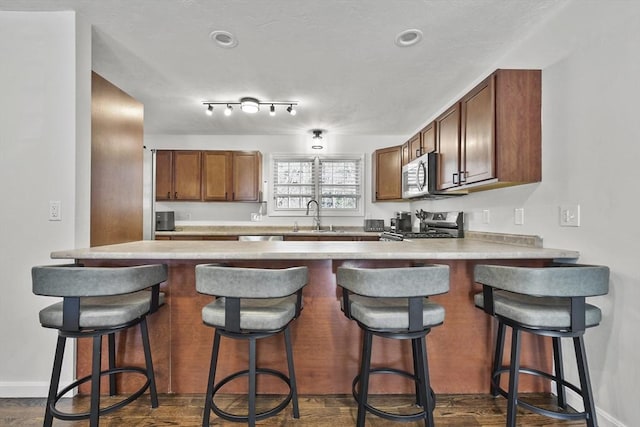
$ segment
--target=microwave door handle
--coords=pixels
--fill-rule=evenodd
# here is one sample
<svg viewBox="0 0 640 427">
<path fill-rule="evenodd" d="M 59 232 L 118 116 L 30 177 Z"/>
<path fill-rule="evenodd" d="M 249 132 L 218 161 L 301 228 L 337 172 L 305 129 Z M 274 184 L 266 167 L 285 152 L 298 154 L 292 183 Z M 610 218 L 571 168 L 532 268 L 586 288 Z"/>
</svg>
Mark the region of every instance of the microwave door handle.
<svg viewBox="0 0 640 427">
<path fill-rule="evenodd" d="M 422 192 L 426 185 L 426 176 L 427 172 L 426 167 L 426 163 L 422 161 L 420 161 L 416 170 L 416 184 L 418 188 L 419 191 Z M 420 173 L 422 170 L 422 179 L 420 179 Z"/>
</svg>

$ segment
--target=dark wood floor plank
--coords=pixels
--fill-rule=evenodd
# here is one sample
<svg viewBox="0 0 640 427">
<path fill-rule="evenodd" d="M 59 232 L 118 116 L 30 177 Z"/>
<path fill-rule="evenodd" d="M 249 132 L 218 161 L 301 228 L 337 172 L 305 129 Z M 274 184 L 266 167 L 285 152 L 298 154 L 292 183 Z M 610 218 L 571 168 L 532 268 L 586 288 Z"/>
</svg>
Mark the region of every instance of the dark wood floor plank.
<svg viewBox="0 0 640 427">
<path fill-rule="evenodd" d="M 160 395 L 160 408 L 151 409 L 148 397 L 143 397 L 124 408 L 101 418 L 100 427 L 127 427 L 168 426 L 195 427 L 201 425 L 204 402 L 204 394 L 184 395 Z M 494 398 L 488 395 L 438 395 L 436 408 L 434 412 L 435 422 L 438 427 L 505 427 L 506 403 L 505 398 Z M 293 419 L 291 405 L 275 417 L 258 422 L 259 426 L 297 426 L 330 427 L 354 425 L 357 409 L 352 396 L 336 395 L 312 396 L 299 397 L 301 419 Z M 0 399 L 0 425 L 10 427 L 16 426 L 25 427 L 42 426 L 45 399 L 26 398 L 22 399 Z M 559 421 L 520 410 L 518 414 L 518 425 L 530 427 L 550 427 L 585 426 L 585 422 L 573 421 Z M 382 409 L 394 408 L 402 410 L 414 410 L 409 398 L 402 396 L 376 396 L 374 400 Z M 216 398 L 216 402 L 227 410 L 237 410 L 245 401 L 244 397 L 236 395 L 223 395 Z M 369 414 L 366 419 L 368 427 L 422 426 L 422 423 L 400 423 L 388 421 Z M 526 395 L 530 402 L 551 407 L 555 405 L 555 399 L 547 394 Z M 75 410 L 87 407 L 87 397 L 79 397 L 65 400 L 64 406 Z M 237 427 L 242 424 L 221 421 L 212 413 L 212 425 Z M 86 422 L 67 422 L 55 420 L 53 426 L 86 426 Z M 103 404 L 113 403 L 113 398 L 103 397 Z M 261 401 L 265 405 L 273 404 L 274 398 Z"/>
</svg>

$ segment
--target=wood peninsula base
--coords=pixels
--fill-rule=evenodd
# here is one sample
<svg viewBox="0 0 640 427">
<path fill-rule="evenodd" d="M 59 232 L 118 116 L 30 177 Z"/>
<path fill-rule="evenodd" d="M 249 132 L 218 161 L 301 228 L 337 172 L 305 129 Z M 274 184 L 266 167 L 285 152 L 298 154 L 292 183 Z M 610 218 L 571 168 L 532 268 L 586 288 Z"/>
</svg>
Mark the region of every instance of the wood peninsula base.
<svg viewBox="0 0 640 427">
<path fill-rule="evenodd" d="M 200 311 L 212 298 L 195 292 L 194 265 L 210 262 L 223 262 L 230 266 L 276 268 L 305 265 L 309 268 L 309 283 L 303 290 L 304 308 L 301 315 L 292 325 L 295 367 L 299 394 L 351 394 L 352 380 L 358 370 L 362 335 L 357 325 L 342 315 L 334 271 L 341 265 L 368 267 L 399 267 L 425 262 L 450 265 L 450 292 L 432 298 L 446 308 L 445 323 L 433 329 L 427 338 L 428 358 L 432 386 L 436 393 L 488 393 L 495 332 L 495 321 L 473 305 L 473 295 L 482 290 L 473 280 L 473 266 L 478 263 L 497 263 L 507 265 L 540 266 L 551 261 L 546 259 L 490 260 L 424 260 L 256 260 L 248 261 L 223 259 L 199 260 L 118 260 L 78 259 L 84 265 L 118 266 L 166 262 L 169 266 L 169 280 L 161 287 L 166 296 L 166 305 L 148 319 L 152 351 L 159 393 L 205 393 L 213 336 L 213 328 L 203 325 Z M 373 365 L 391 366 L 411 371 L 411 347 L 406 343 L 376 337 L 373 350 Z M 233 371 L 247 369 L 248 348 L 246 343 L 223 339 L 221 349 L 217 379 Z M 552 364 L 550 340 L 538 337 L 524 336 L 522 365 L 550 369 Z M 258 364 L 286 371 L 283 337 L 278 336 L 258 341 Z M 120 363 L 144 364 L 139 333 L 134 329 L 117 335 L 117 357 Z M 379 375 L 372 378 L 371 393 L 412 393 L 412 384 L 389 375 Z M 89 342 L 78 342 L 78 378 L 89 373 L 91 347 Z M 549 386 L 541 380 L 524 376 L 521 381 L 521 389 L 528 391 L 549 391 Z M 275 393 L 284 392 L 284 387 L 268 378 L 260 378 L 260 389 Z M 230 393 L 245 391 L 243 379 L 225 386 L 223 390 Z M 132 388 L 134 384 L 124 379 L 123 389 Z"/>
</svg>

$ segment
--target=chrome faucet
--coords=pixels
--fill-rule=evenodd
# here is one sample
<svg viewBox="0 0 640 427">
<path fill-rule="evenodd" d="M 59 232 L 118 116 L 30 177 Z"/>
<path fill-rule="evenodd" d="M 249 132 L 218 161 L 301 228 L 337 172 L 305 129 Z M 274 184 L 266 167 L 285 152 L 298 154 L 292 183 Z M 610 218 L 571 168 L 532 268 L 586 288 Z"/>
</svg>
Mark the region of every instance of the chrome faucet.
<svg viewBox="0 0 640 427">
<path fill-rule="evenodd" d="M 309 215 L 310 204 L 315 202 L 316 206 L 316 214 L 314 218 L 314 226 L 315 230 L 320 231 L 321 227 L 320 226 L 320 216 L 319 203 L 314 199 L 312 199 L 307 203 L 306 208 L 306 215 Z"/>
</svg>

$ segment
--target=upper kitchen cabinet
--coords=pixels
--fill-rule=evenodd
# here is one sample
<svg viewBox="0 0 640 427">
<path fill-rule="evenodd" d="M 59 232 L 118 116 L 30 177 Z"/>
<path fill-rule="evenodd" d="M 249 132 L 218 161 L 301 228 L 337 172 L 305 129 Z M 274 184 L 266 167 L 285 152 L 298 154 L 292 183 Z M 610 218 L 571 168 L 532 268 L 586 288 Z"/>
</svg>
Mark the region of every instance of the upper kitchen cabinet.
<svg viewBox="0 0 640 427">
<path fill-rule="evenodd" d="M 233 155 L 231 151 L 203 151 L 203 184 L 202 197 L 204 201 L 227 201 L 232 200 L 233 164 Z"/>
<path fill-rule="evenodd" d="M 423 154 L 423 149 L 422 145 L 421 132 L 420 132 L 415 135 L 408 141 L 409 157 L 409 162 L 414 160 L 419 157 Z"/>
<path fill-rule="evenodd" d="M 261 171 L 262 163 L 262 157 L 260 152 L 256 151 L 234 151 L 232 156 L 233 172 L 233 187 L 232 200 L 237 201 L 261 201 L 261 189 L 262 175 Z"/>
<path fill-rule="evenodd" d="M 436 151 L 436 141 L 435 122 L 431 122 L 420 131 L 420 155 L 426 154 L 431 152 Z"/>
<path fill-rule="evenodd" d="M 436 133 L 436 142 L 439 162 L 438 167 L 439 174 L 438 189 L 443 190 L 459 185 L 460 138 L 460 104 L 456 103 L 435 120 Z"/>
<path fill-rule="evenodd" d="M 383 201 L 400 200 L 402 196 L 401 180 L 402 158 L 403 146 L 397 146 L 377 150 L 373 153 L 372 164 L 373 182 L 375 182 L 373 201 Z"/>
<path fill-rule="evenodd" d="M 261 201 L 261 175 L 262 157 L 260 152 L 256 151 L 204 151 L 203 156 L 203 186 L 202 197 L 204 201 Z"/>
<path fill-rule="evenodd" d="M 440 178 L 439 189 L 444 190 L 455 187 L 463 187 L 475 191 L 541 181 L 541 72 L 537 70 L 498 70 L 472 90 L 436 120 L 436 136 L 437 148 L 440 155 Z"/>
<path fill-rule="evenodd" d="M 421 137 L 421 133 L 418 133 L 415 135 L 401 146 L 402 148 L 402 164 L 403 166 L 414 160 L 421 155 L 422 151 Z"/>
<path fill-rule="evenodd" d="M 160 150 L 156 152 L 156 200 L 191 201 L 197 201 L 201 200 L 201 153 L 198 151 L 182 151 Z"/>
</svg>

